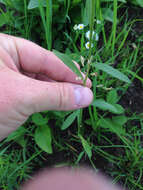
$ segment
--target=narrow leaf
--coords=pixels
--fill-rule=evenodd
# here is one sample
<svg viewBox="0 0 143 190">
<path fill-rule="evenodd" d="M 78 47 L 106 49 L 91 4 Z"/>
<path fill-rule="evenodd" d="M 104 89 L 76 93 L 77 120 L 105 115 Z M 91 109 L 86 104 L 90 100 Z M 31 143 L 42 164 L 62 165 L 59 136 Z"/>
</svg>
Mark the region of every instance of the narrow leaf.
<svg viewBox="0 0 143 190">
<path fill-rule="evenodd" d="M 106 111 L 107 110 L 111 112 L 116 112 L 117 111 L 115 107 L 111 104 L 102 99 L 96 99 L 92 104 L 92 105 L 97 107 L 101 109 L 102 110 Z"/>
<path fill-rule="evenodd" d="M 92 156 L 92 152 L 91 147 L 85 139 L 80 135 L 80 140 L 81 138 L 82 145 L 89 158 L 93 157 Z"/>
<path fill-rule="evenodd" d="M 64 64 L 68 66 L 74 73 L 80 77 L 81 77 L 82 81 L 83 79 L 83 77 L 81 73 L 72 60 L 68 55 L 61 53 L 55 50 L 53 50 L 54 54 L 60 59 L 64 62 Z"/>
<path fill-rule="evenodd" d="M 74 121 L 79 114 L 79 110 L 76 111 L 71 114 L 69 115 L 71 116 L 68 116 L 61 127 L 62 130 L 64 130 L 68 128 L 69 126 L 70 128 L 70 126 Z"/>
<path fill-rule="evenodd" d="M 35 141 L 40 148 L 44 151 L 50 154 L 52 153 L 52 147 L 51 142 L 52 140 L 50 127 L 47 125 L 43 125 L 45 126 L 41 126 L 37 127 L 34 135 Z"/>
<path fill-rule="evenodd" d="M 109 111 L 115 114 L 120 114 L 124 112 L 124 110 L 121 105 L 117 104 L 111 104 L 102 99 L 97 99 L 90 105 L 95 106 L 104 111 Z"/>
<path fill-rule="evenodd" d="M 96 65 L 95 63 L 95 67 L 98 69 L 103 71 L 107 73 L 113 77 L 114 77 L 122 81 L 129 83 L 131 83 L 131 82 L 128 77 L 116 69 L 111 66 L 110 66 L 106 64 L 101 63 L 97 63 Z"/>
</svg>

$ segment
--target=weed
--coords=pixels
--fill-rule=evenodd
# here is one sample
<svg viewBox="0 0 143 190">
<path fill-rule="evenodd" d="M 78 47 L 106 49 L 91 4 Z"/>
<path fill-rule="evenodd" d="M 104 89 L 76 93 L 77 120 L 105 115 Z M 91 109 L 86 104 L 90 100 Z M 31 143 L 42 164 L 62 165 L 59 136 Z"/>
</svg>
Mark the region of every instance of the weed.
<svg viewBox="0 0 143 190">
<path fill-rule="evenodd" d="M 54 52 L 61 60 L 77 74 L 77 80 L 82 79 L 85 86 L 88 76 L 92 81 L 92 88 L 94 96 L 94 100 L 88 108 L 74 111 L 64 112 L 48 111 L 33 114 L 26 123 L 0 143 L 0 187 L 4 189 L 18 189 L 20 184 L 25 180 L 29 178 L 34 171 L 48 163 L 48 166 L 55 166 L 87 164 L 97 170 L 101 170 L 113 178 L 113 183 L 121 183 L 125 188 L 134 189 L 143 189 L 143 183 L 142 170 L 143 166 L 142 157 L 142 140 L 143 120 L 142 114 L 138 113 L 134 113 L 132 107 L 127 109 L 126 104 L 120 104 L 130 85 L 137 79 L 142 84 L 143 79 L 140 75 L 142 56 L 142 34 L 138 33 L 134 27 L 138 22 L 142 27 L 142 20 L 140 16 L 137 17 L 133 7 L 129 7 L 125 0 L 115 0 L 111 1 L 103 0 L 89 0 L 84 1 L 78 0 L 49 1 L 43 0 L 17 0 L 15 1 L 11 0 L 1 1 L 1 5 L 0 25 L 5 33 L 17 35 L 31 40 Z M 85 80 L 75 65 L 74 61 L 78 62 L 81 67 L 81 71 L 86 75 Z M 142 7 L 142 1 L 137 1 L 131 0 L 132 3 Z M 128 12 L 132 9 L 135 14 L 132 18 Z M 141 10 L 137 6 L 136 10 Z M 131 98 L 128 96 L 129 102 Z"/>
</svg>

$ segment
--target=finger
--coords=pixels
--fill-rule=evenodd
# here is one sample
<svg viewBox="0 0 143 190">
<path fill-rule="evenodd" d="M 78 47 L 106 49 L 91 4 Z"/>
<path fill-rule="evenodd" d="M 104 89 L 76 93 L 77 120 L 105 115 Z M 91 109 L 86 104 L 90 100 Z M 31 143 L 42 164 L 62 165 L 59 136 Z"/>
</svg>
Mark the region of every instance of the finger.
<svg viewBox="0 0 143 190">
<path fill-rule="evenodd" d="M 23 81 L 21 88 L 21 90 L 24 89 L 23 93 L 24 99 L 25 100 L 29 111 L 30 109 L 32 113 L 47 110 L 73 110 L 85 107 L 89 105 L 92 101 L 93 97 L 92 91 L 88 88 L 80 85 L 62 82 L 45 82 L 37 80 L 31 79 Z"/>
<path fill-rule="evenodd" d="M 45 49 L 39 46 L 34 43 L 21 38 L 13 37 L 8 37 L 11 38 L 16 46 L 19 62 L 21 69 L 27 72 L 35 73 L 39 73 L 47 75 L 50 78 L 56 81 L 61 81 L 75 83 L 79 84 L 83 84 L 83 82 L 81 81 L 77 81 L 76 79 L 77 75 L 70 69 L 56 56 L 52 52 Z M 86 85 L 89 87 L 91 87 L 91 83 L 90 79 L 87 79 Z"/>
<path fill-rule="evenodd" d="M 56 82 L 56 81 L 51 79 L 46 75 L 42 74 L 28 73 L 30 72 L 21 71 L 21 73 L 31 78 L 36 79 L 43 81 L 52 82 Z M 80 70 L 80 67 L 78 63 L 74 61 L 73 61 L 77 68 Z M 78 82 L 80 85 L 82 81 L 78 81 Z M 85 77 L 84 73 L 83 75 L 82 73 L 83 77 Z M 87 85 L 90 87 L 92 86 Z"/>
<path fill-rule="evenodd" d="M 56 190 L 67 190 L 65 189 L 72 190 L 77 190 L 75 189 L 82 190 L 121 190 L 121 189 L 115 186 L 109 181 L 104 177 L 101 175 L 97 175 L 97 174 L 90 171 L 91 170 L 83 169 L 73 169 L 61 168 L 57 169 L 45 170 L 44 172 L 40 172 L 38 175 L 33 177 L 34 178 L 22 187 L 22 190 L 32 190 L 30 189 L 38 190 L 40 189 L 45 190 L 49 189 Z"/>
</svg>

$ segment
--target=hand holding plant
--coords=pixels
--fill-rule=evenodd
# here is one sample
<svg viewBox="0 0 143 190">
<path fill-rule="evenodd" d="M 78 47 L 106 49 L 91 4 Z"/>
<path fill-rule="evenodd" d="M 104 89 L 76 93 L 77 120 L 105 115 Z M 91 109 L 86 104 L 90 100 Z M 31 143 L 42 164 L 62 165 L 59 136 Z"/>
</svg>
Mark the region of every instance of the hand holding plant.
<svg viewBox="0 0 143 190">
<path fill-rule="evenodd" d="M 76 80 L 77 75 L 71 70 L 57 57 L 53 53 L 42 48 L 31 42 L 18 38 L 2 34 L 0 36 L 1 47 L 0 45 L 0 73 L 0 82 L 1 80 L 0 86 L 1 90 L 0 94 L 1 98 L 0 105 L 0 109 L 1 113 L 0 118 L 0 130 L 1 132 L 0 137 L 1 139 L 17 128 L 19 126 L 24 123 L 27 119 L 32 113 L 47 110 L 72 110 L 87 106 L 91 103 L 93 95 L 90 89 L 91 85 L 91 81 L 88 79 L 86 83 L 86 87 L 82 87 L 82 80 Z"/>
</svg>

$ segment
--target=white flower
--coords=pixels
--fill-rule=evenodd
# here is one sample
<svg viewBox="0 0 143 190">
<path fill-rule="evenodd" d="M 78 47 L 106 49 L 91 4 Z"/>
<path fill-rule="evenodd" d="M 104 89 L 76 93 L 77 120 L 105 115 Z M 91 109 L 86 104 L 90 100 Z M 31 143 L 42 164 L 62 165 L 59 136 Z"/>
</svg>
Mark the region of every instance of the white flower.
<svg viewBox="0 0 143 190">
<path fill-rule="evenodd" d="M 75 30 L 77 30 L 78 29 L 78 25 L 76 23 L 73 28 Z"/>
<path fill-rule="evenodd" d="M 90 31 L 87 31 L 85 35 L 87 39 L 90 39 Z M 94 36 L 95 32 L 93 30 L 92 34 L 92 38 Z"/>
<path fill-rule="evenodd" d="M 98 24 L 101 24 L 101 21 L 100 20 L 96 20 L 97 25 Z"/>
<path fill-rule="evenodd" d="M 82 30 L 85 26 L 84 24 L 78 24 L 77 27 L 78 30 Z"/>
<path fill-rule="evenodd" d="M 92 35 L 92 39 L 95 35 L 95 40 L 98 41 L 99 39 L 99 35 L 93 31 Z M 87 31 L 85 35 L 87 39 L 90 39 L 90 31 Z"/>
<path fill-rule="evenodd" d="M 99 40 L 99 36 L 96 32 L 95 36 L 95 40 L 98 41 Z"/>
<path fill-rule="evenodd" d="M 87 42 L 85 45 L 86 49 L 89 49 L 90 45 L 90 42 Z M 93 46 L 93 44 L 91 44 L 91 49 Z"/>
</svg>

